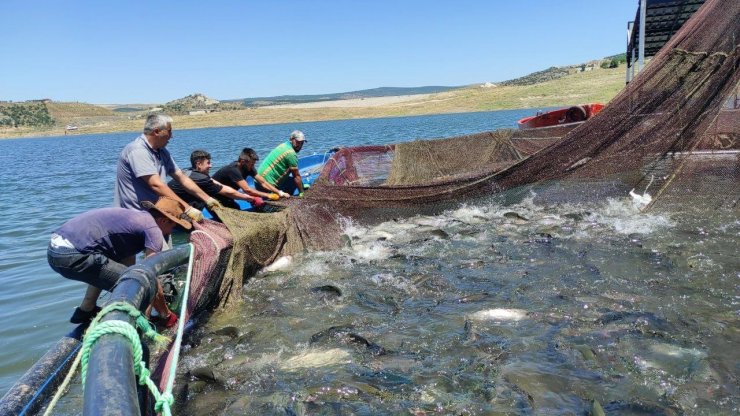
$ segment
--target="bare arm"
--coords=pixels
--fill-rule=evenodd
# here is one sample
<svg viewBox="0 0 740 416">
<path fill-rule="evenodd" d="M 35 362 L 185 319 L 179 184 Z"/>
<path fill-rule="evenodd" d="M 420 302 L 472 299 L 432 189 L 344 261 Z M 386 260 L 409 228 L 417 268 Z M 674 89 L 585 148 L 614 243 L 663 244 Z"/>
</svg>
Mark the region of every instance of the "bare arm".
<svg viewBox="0 0 740 416">
<path fill-rule="evenodd" d="M 163 289 L 158 279 L 157 280 L 157 291 L 152 301 L 152 306 L 158 313 L 162 317 L 168 317 L 171 312 L 168 307 L 165 299 Z M 148 248 L 145 251 L 145 257 L 149 257 L 158 253 Z"/>
<path fill-rule="evenodd" d="M 164 183 L 158 175 L 148 175 L 140 177 L 156 194 L 173 199 L 180 202 L 185 206 L 188 206 L 188 204 L 176 195 L 172 189 L 168 187 L 166 183 Z M 193 186 L 198 187 L 190 179 L 186 177 L 191 182 Z M 150 202 L 156 202 L 155 200 Z"/>
<path fill-rule="evenodd" d="M 280 194 L 280 191 L 274 186 L 268 182 L 260 175 L 256 175 L 255 177 L 254 175 L 254 180 L 258 183 L 265 189 L 267 189 L 274 193 L 279 194 Z"/>
<path fill-rule="evenodd" d="M 290 170 L 294 179 L 295 184 L 299 191 L 299 193 L 303 193 L 304 191 L 302 179 L 298 168 L 296 167 L 291 167 Z"/>
<path fill-rule="evenodd" d="M 237 184 L 245 193 L 250 195 L 253 196 L 258 196 L 264 198 L 268 198 L 270 194 L 262 192 L 256 190 L 256 189 L 249 187 L 246 181 L 246 180 L 243 179 L 239 181 L 238 180 Z"/>
<path fill-rule="evenodd" d="M 242 193 L 226 185 L 222 185 L 222 189 L 217 194 L 222 195 L 228 197 L 232 199 L 237 199 L 249 201 L 249 202 L 254 201 L 255 196 L 243 193 Z"/>
<path fill-rule="evenodd" d="M 171 176 L 176 180 L 191 194 L 206 202 L 209 200 L 210 196 L 203 191 L 191 178 L 184 174 L 181 170 L 176 170 Z"/>
</svg>

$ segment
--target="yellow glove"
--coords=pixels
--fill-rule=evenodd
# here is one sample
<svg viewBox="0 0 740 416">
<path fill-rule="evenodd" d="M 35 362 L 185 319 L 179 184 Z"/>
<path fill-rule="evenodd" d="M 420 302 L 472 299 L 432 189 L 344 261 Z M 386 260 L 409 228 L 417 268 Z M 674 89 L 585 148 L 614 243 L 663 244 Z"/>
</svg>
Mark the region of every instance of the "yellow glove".
<svg viewBox="0 0 740 416">
<path fill-rule="evenodd" d="M 200 222 L 204 219 L 203 215 L 201 211 L 195 208 L 191 207 L 189 207 L 185 212 L 186 215 L 196 222 Z"/>
<path fill-rule="evenodd" d="M 212 209 L 217 208 L 222 209 L 225 207 L 216 199 L 211 197 L 206 201 L 206 205 L 208 209 Z"/>
<path fill-rule="evenodd" d="M 275 201 L 279 199 L 281 197 L 277 194 L 275 193 L 271 193 L 268 195 L 268 199 L 272 201 Z"/>
</svg>

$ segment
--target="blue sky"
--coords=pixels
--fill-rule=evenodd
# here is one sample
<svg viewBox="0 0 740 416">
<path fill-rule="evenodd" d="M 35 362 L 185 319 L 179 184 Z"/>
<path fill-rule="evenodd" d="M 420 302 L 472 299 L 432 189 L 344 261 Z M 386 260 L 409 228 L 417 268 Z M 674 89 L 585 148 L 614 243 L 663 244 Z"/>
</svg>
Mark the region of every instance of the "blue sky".
<svg viewBox="0 0 740 416">
<path fill-rule="evenodd" d="M 626 51 L 626 22 L 634 18 L 638 0 L 525 0 L 385 1 L 274 0 L 254 1 L 70 1 L 1 0 L 0 13 L 0 100 L 20 101 L 39 98 L 96 103 L 161 103 L 198 92 L 217 99 L 344 92 L 379 87 L 454 86 L 507 80 L 553 66 L 575 64 Z"/>
</svg>

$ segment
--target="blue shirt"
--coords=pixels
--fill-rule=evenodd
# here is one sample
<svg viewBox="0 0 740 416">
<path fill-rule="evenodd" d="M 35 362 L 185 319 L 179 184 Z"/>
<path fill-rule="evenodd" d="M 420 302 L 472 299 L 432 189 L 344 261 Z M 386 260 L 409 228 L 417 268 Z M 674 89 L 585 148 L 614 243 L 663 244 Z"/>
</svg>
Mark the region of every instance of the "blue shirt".
<svg viewBox="0 0 740 416">
<path fill-rule="evenodd" d="M 162 250 L 164 238 L 152 215 L 148 212 L 122 208 L 101 208 L 82 213 L 63 224 L 55 233 L 67 239 L 79 252 L 86 253 L 99 252 L 117 262 L 147 249 L 158 252 Z"/>
<path fill-rule="evenodd" d="M 114 202 L 112 206 L 142 210 L 141 201 L 150 201 L 155 204 L 159 197 L 141 177 L 158 174 L 163 183 L 167 183 L 166 179 L 179 169 L 177 165 L 166 148 L 155 150 L 150 147 L 143 133 L 124 148 L 119 157 L 117 165 L 117 174 L 114 195 Z"/>
</svg>

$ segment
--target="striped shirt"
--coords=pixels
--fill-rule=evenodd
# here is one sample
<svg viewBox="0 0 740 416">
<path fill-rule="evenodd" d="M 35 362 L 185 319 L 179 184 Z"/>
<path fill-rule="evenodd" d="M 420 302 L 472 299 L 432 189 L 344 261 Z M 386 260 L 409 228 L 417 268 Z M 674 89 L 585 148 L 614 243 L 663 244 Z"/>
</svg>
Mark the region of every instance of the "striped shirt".
<svg viewBox="0 0 740 416">
<path fill-rule="evenodd" d="M 281 144 L 271 151 L 268 155 L 262 162 L 258 170 L 258 174 L 264 178 L 269 183 L 274 186 L 278 186 L 288 174 L 290 172 L 290 168 L 298 166 L 298 157 L 289 140 Z"/>
</svg>

